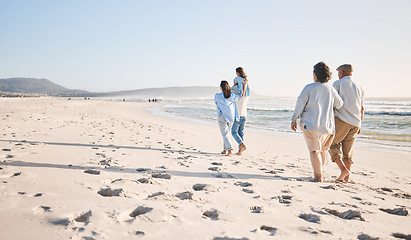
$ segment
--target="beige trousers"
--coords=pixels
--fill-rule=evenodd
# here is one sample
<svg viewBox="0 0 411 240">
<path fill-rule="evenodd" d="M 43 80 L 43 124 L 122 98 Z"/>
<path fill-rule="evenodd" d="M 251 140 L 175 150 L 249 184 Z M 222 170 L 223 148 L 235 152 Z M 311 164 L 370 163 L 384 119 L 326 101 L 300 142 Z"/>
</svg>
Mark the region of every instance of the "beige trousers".
<svg viewBox="0 0 411 240">
<path fill-rule="evenodd" d="M 357 135 L 358 135 L 359 127 L 354 126 L 347 123 L 343 121 L 338 118 L 335 118 L 335 130 L 336 130 L 333 142 L 330 148 L 329 152 L 333 161 L 341 159 L 342 161 L 353 163 L 352 156 L 353 158 L 353 145 Z"/>
</svg>

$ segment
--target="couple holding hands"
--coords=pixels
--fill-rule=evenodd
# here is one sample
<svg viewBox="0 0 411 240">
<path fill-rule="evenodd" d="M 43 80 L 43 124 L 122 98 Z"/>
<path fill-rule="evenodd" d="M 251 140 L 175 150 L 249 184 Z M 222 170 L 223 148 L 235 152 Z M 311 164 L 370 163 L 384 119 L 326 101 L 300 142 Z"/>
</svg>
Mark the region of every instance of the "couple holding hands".
<svg viewBox="0 0 411 240">
<path fill-rule="evenodd" d="M 360 86 L 352 80 L 353 67 L 349 64 L 344 64 L 337 68 L 339 80 L 335 81 L 331 87 L 328 83 L 331 78 L 330 68 L 323 62 L 319 62 L 314 66 L 313 77 L 314 82 L 305 86 L 298 98 L 292 117 L 291 130 L 296 131 L 298 125 L 296 120 L 300 119 L 300 126 L 310 154 L 310 158 L 314 172 L 314 181 L 323 182 L 322 167 L 325 162 L 327 150 L 331 156 L 332 161 L 340 168 L 341 174 L 335 181 L 348 182 L 353 161 L 353 146 L 356 136 L 361 132 L 361 124 L 364 114 L 364 92 Z M 216 94 L 214 99 L 217 107 L 218 121 L 224 144 L 223 154 L 230 156 L 233 150 L 229 139 L 230 130 L 239 147 L 238 156 L 246 149 L 244 142 L 244 130 L 247 114 L 247 103 L 250 92 L 247 78 L 242 67 L 238 67 L 236 71 L 237 76 L 234 80 L 232 89 L 227 81 L 221 81 L 220 87 L 221 92 Z"/>
</svg>

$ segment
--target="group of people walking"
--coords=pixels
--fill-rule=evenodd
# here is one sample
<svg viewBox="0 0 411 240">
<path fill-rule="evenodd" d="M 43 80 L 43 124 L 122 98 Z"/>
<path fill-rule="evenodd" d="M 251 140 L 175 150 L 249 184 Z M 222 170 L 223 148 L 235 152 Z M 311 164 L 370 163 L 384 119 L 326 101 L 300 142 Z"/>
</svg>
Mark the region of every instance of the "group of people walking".
<svg viewBox="0 0 411 240">
<path fill-rule="evenodd" d="M 247 77 L 242 67 L 238 67 L 236 70 L 236 76 L 233 81 L 233 85 L 231 88 L 229 83 L 225 80 L 221 81 L 220 86 L 221 92 L 216 94 L 214 98 L 217 108 L 218 122 L 224 144 L 222 154 L 229 156 L 231 155 L 233 149 L 229 137 L 230 132 L 238 144 L 239 148 L 237 154 L 240 155 L 247 149 L 244 142 L 244 131 L 247 115 L 247 104 L 250 93 Z"/>
<path fill-rule="evenodd" d="M 325 162 L 327 150 L 331 156 L 331 160 L 336 163 L 342 173 L 335 181 L 348 182 L 350 178 L 350 173 L 353 162 L 353 146 L 356 136 L 361 132 L 361 124 L 364 114 L 364 91 L 352 78 L 353 67 L 349 64 L 342 65 L 337 68 L 339 80 L 335 81 L 331 87 L 328 83 L 331 78 L 330 68 L 323 62 L 319 62 L 314 66 L 313 77 L 314 82 L 306 85 L 299 96 L 292 116 L 291 127 L 293 131 L 297 131 L 297 120 L 300 119 L 300 127 L 310 154 L 310 158 L 314 172 L 314 181 L 322 182 L 322 168 Z M 227 81 L 221 81 L 220 87 L 222 92 L 215 95 L 219 126 L 224 142 L 224 149 L 222 153 L 228 156 L 232 154 L 232 148 L 228 137 L 230 131 L 239 145 L 239 156 L 246 148 L 244 141 L 244 128 L 246 120 L 247 104 L 249 93 L 248 81 L 243 69 L 239 66 L 236 70 L 237 75 L 231 88 Z"/>
</svg>

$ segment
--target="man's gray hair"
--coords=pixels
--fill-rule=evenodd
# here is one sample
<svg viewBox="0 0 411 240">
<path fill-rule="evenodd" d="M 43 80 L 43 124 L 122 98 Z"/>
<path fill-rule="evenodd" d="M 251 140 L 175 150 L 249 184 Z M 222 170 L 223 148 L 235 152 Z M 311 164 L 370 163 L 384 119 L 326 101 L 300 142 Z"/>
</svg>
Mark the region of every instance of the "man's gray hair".
<svg viewBox="0 0 411 240">
<path fill-rule="evenodd" d="M 340 66 L 335 70 L 339 71 L 348 72 L 353 72 L 353 68 L 352 65 L 348 64 L 344 64 Z"/>
</svg>

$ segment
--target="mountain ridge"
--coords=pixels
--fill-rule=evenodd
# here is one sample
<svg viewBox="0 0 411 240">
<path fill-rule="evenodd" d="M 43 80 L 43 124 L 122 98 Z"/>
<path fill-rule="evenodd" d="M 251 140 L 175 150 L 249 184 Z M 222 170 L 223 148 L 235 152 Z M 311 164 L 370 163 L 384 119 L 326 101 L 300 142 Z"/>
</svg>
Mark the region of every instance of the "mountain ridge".
<svg viewBox="0 0 411 240">
<path fill-rule="evenodd" d="M 176 99 L 183 98 L 213 98 L 215 93 L 221 92 L 218 86 L 213 87 L 209 86 L 193 86 L 150 88 L 104 92 L 90 92 L 83 90 L 73 89 L 69 89 L 54 83 L 48 79 L 26 78 L 8 78 L 6 79 L 0 79 L 0 92 L 31 94 L 42 94 L 62 96 L 83 97 L 124 97 L 131 98 L 129 97 L 144 98 L 172 98 Z"/>
<path fill-rule="evenodd" d="M 41 94 L 75 94 L 88 93 L 87 91 L 75 89 L 69 89 L 55 83 L 47 79 L 41 78 L 29 78 L 18 77 L 14 78 L 10 78 L 0 79 L 0 91 L 4 92 L 17 93 Z"/>
</svg>

